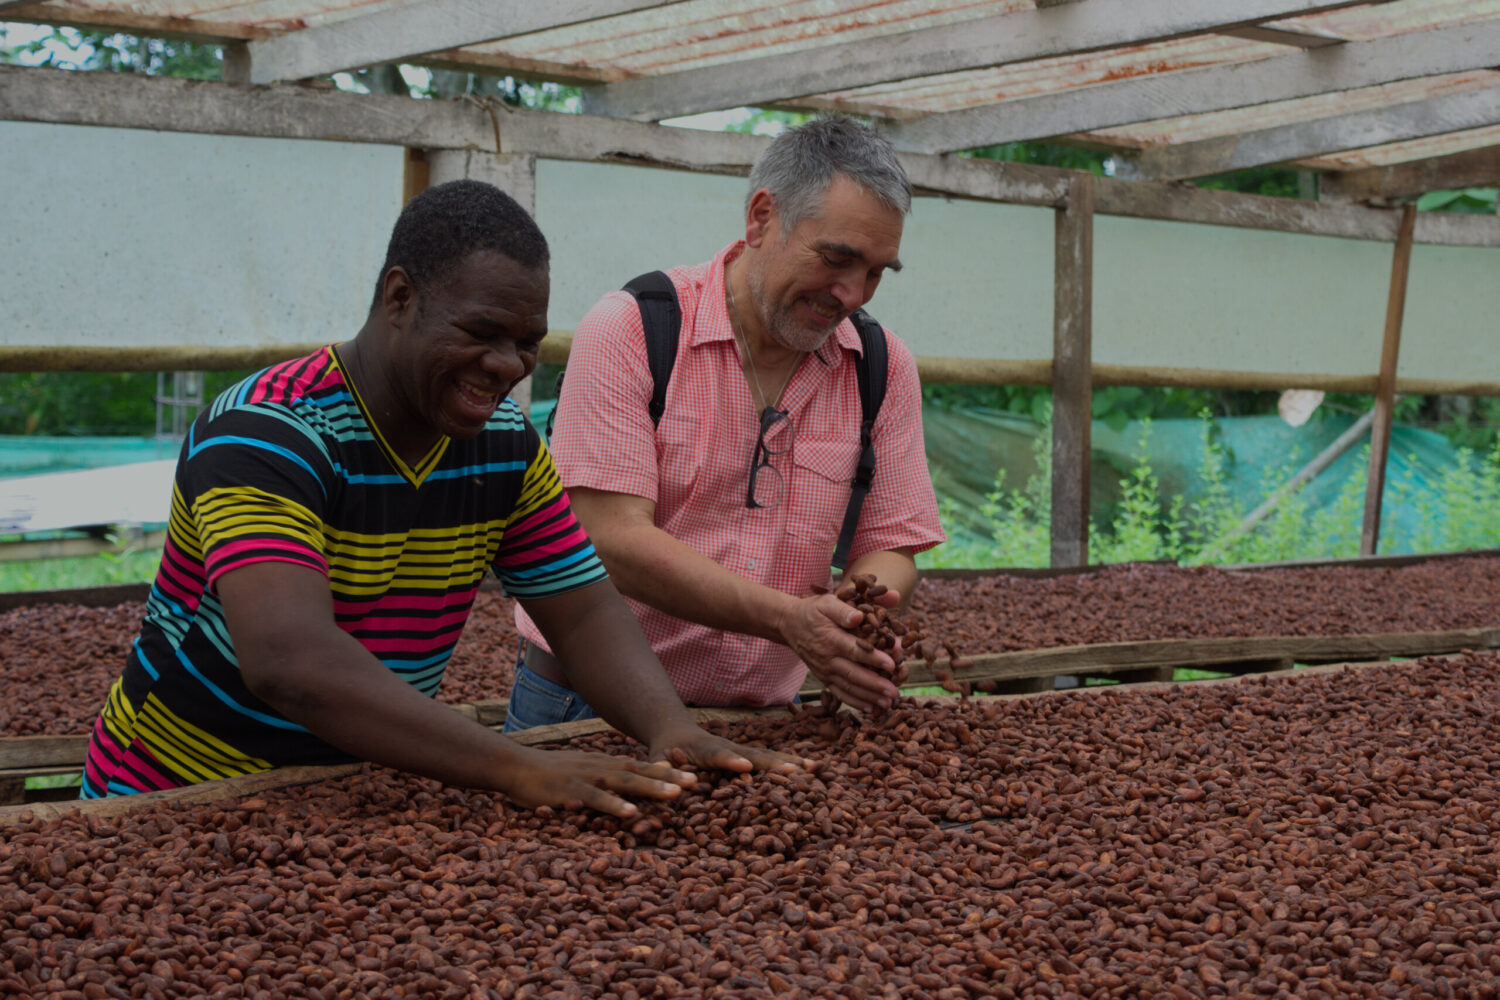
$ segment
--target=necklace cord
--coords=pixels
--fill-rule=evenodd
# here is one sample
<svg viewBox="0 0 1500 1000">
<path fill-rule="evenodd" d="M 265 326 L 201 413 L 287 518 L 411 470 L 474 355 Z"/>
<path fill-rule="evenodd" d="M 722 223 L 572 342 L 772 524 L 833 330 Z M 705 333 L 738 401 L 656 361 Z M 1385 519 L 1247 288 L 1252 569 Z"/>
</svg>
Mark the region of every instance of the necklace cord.
<svg viewBox="0 0 1500 1000">
<path fill-rule="evenodd" d="M 725 271 L 725 288 L 727 293 L 732 332 L 736 335 L 737 341 L 744 347 L 746 362 L 761 405 L 761 410 L 763 414 L 772 408 L 760 382 L 748 340 L 748 335 L 743 331 L 733 287 L 730 269 L 731 265 Z M 798 366 L 794 365 L 788 373 L 775 397 L 778 403 Z"/>
</svg>

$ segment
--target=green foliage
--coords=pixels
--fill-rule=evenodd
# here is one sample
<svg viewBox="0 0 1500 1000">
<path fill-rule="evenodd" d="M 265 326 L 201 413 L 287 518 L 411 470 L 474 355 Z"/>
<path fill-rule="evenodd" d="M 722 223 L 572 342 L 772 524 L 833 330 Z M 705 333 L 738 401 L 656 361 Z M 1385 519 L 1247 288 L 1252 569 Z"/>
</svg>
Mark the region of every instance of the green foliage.
<svg viewBox="0 0 1500 1000">
<path fill-rule="evenodd" d="M 1476 453 L 1485 453 L 1500 440 L 1500 397 L 1477 397 L 1450 395 L 1405 395 L 1396 397 L 1392 413 L 1395 422 L 1443 433 L 1455 447 L 1467 448 Z M 1361 415 L 1375 407 L 1375 396 L 1368 394 L 1328 393 L 1319 412 L 1340 410 Z"/>
<path fill-rule="evenodd" d="M 0 592 L 66 589 L 128 583 L 151 582 L 154 578 L 161 559 L 160 548 L 149 550 L 130 551 L 120 554 L 104 554 L 93 556 L 22 561 L 0 562 Z"/>
<path fill-rule="evenodd" d="M 1068 169 L 1084 170 L 1103 177 L 1109 172 L 1107 164 L 1112 155 L 1109 151 L 1068 145 L 1033 142 L 1014 142 L 984 147 L 958 154 L 962 156 L 1008 162 L 1026 163 Z"/>
<path fill-rule="evenodd" d="M 1222 408 L 1220 394 L 1207 390 L 1177 388 L 1147 389 L 1131 386 L 1109 386 L 1095 389 L 1092 396 L 1092 411 L 1095 418 L 1118 430 L 1132 420 L 1181 418 L 1194 416 L 1207 407 Z M 1025 414 L 1041 423 L 1051 404 L 1050 386 L 998 386 L 951 383 L 923 384 L 923 404 L 952 408 L 977 407 L 1004 412 Z"/>
<path fill-rule="evenodd" d="M 1150 424 L 1147 419 L 1138 440 L 1134 466 L 1122 482 L 1122 501 L 1108 530 L 1103 531 L 1092 525 L 1091 534 L 1099 539 L 1091 554 L 1093 561 L 1108 563 L 1138 561 L 1174 560 L 1179 556 L 1184 532 L 1182 517 L 1183 497 L 1175 497 L 1164 513 L 1161 508 L 1159 479 L 1151 469 L 1149 452 Z"/>
<path fill-rule="evenodd" d="M 60 27 L 22 45 L 4 46 L 4 35 L 0 33 L 0 62 L 68 69 L 139 73 L 149 75 L 210 80 L 222 79 L 223 48 L 216 45 L 178 40 L 140 37 L 122 33 Z M 386 64 L 336 75 L 360 91 L 440 99 L 463 97 L 490 98 L 512 106 L 575 113 L 581 111 L 581 91 L 576 87 L 547 82 L 529 82 L 514 77 Z"/>
<path fill-rule="evenodd" d="M 727 123 L 722 131 L 735 133 L 764 135 L 773 135 L 802 124 L 814 117 L 812 113 L 775 109 L 758 109 L 740 121 Z"/>
<path fill-rule="evenodd" d="M 82 772 L 73 774 L 51 775 L 29 777 L 25 779 L 25 786 L 27 790 L 32 790 L 68 788 L 80 788 L 82 784 Z"/>
<path fill-rule="evenodd" d="M 0 63 L 18 64 L 65 69 L 126 72 L 217 81 L 222 77 L 223 48 L 215 45 L 186 41 L 139 37 L 123 33 L 59 27 L 20 46 L 0 46 Z"/>
<path fill-rule="evenodd" d="M 1280 393 L 1273 391 L 1232 391 L 1169 387 L 1108 386 L 1095 388 L 1092 401 L 1093 416 L 1119 431 L 1130 421 L 1190 418 L 1206 414 L 1217 416 L 1276 414 Z M 1449 395 L 1411 395 L 1397 397 L 1393 413 L 1394 421 L 1443 433 L 1456 447 L 1463 447 L 1485 454 L 1500 438 L 1500 397 L 1476 397 Z M 956 408 L 973 407 L 1027 415 L 1040 422 L 1050 403 L 1050 386 L 996 386 L 958 383 L 926 383 L 922 387 L 924 406 Z M 1312 419 L 1319 420 L 1331 412 L 1365 413 L 1374 406 L 1374 397 L 1368 394 L 1330 393 Z"/>
<path fill-rule="evenodd" d="M 1269 196 L 1291 198 L 1316 199 L 1315 186 L 1309 181 L 1310 173 L 1274 167 L 1256 167 L 1211 177 L 1201 178 L 1191 181 L 1193 185 L 1201 188 L 1234 191 Z"/>
<path fill-rule="evenodd" d="M 498 101 L 509 106 L 578 114 L 582 109 L 581 90 L 577 87 L 548 82 L 531 82 L 511 76 L 388 64 L 356 70 L 344 75 L 356 88 L 372 92 L 432 99 L 469 98 Z"/>
<path fill-rule="evenodd" d="M 1432 491 L 1419 494 L 1412 500 L 1422 515 L 1418 520 L 1421 526 L 1411 539 L 1393 538 L 1393 545 L 1405 544 L 1419 551 L 1476 549 L 1494 547 L 1500 539 L 1500 440 L 1496 440 L 1489 454 L 1481 456 L 1466 448 L 1459 449 L 1458 462 L 1444 472 Z"/>
<path fill-rule="evenodd" d="M 1497 188 L 1469 188 L 1467 189 L 1435 191 L 1425 193 L 1417 199 L 1417 209 L 1423 211 L 1443 211 L 1480 214 L 1497 214 Z"/>
<path fill-rule="evenodd" d="M 154 400 L 157 389 L 155 372 L 103 373 L 44 372 L 40 373 L 0 373 L 0 435 L 145 435 L 155 433 L 156 410 Z M 250 373 L 241 371 L 203 373 L 205 402 Z"/>
<path fill-rule="evenodd" d="M 1287 496 L 1252 530 L 1236 533 L 1251 505 L 1237 503 L 1228 490 L 1225 474 L 1227 457 L 1209 411 L 1204 411 L 1197 500 L 1187 501 L 1181 494 L 1164 499 L 1149 457 L 1150 422 L 1143 428 L 1133 466 L 1121 480 L 1122 501 L 1108 523 L 1091 525 L 1091 563 L 1172 560 L 1184 565 L 1229 564 L 1354 557 L 1359 551 L 1369 446 L 1333 501 L 1314 511 L 1298 491 Z M 1386 533 L 1383 551 L 1452 551 L 1500 546 L 1500 441 L 1483 455 L 1461 448 L 1458 461 L 1431 488 L 1392 484 L 1391 500 L 1417 507 L 1419 527 L 1407 535 L 1395 527 Z M 1023 489 L 1006 489 L 1003 469 L 980 511 L 990 524 L 984 538 L 955 534 L 949 542 L 918 557 L 922 567 L 1041 567 L 1050 559 L 1050 435 L 1042 434 L 1035 445 L 1039 471 Z M 1293 452 L 1266 482 L 1268 496 L 1288 482 L 1303 463 Z M 945 525 L 955 522 L 951 503 L 941 508 Z"/>
<path fill-rule="evenodd" d="M 1036 471 L 1022 488 L 1006 488 L 1004 468 L 998 470 L 993 486 L 980 506 L 980 513 L 989 523 L 989 534 L 986 538 L 958 541 L 950 528 L 950 542 L 920 554 L 919 560 L 925 568 L 983 568 L 997 566 L 1046 566 L 1050 559 L 1050 484 L 1052 463 L 1049 434 L 1037 435 L 1032 444 Z M 954 504 L 945 498 L 940 504 L 940 513 L 945 527 L 955 524 Z M 1044 426 L 1050 425 L 1051 401 L 1048 395 L 1041 415 Z"/>
</svg>

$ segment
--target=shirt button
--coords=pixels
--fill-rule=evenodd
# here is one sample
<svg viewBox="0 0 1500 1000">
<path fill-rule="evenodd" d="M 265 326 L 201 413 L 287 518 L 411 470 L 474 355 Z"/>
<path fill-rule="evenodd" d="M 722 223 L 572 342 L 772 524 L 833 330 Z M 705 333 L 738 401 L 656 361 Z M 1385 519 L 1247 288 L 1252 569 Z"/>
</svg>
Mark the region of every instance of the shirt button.
<svg viewBox="0 0 1500 1000">
<path fill-rule="evenodd" d="M 755 561 L 751 558 L 748 562 L 748 566 L 749 570 L 753 571 L 756 567 Z"/>
</svg>

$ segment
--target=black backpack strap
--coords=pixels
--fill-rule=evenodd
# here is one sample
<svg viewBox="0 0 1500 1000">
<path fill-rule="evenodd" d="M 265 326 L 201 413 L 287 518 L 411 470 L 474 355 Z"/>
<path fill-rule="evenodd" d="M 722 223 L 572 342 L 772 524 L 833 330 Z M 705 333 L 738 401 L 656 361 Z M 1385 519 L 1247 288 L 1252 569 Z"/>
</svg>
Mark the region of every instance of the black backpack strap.
<svg viewBox="0 0 1500 1000">
<path fill-rule="evenodd" d="M 545 429 L 545 438 L 549 445 L 553 434 L 557 412 L 557 405 L 560 400 L 560 394 L 566 369 L 561 369 L 558 373 L 554 385 L 553 406 L 548 414 Z"/>
<path fill-rule="evenodd" d="M 653 424 L 657 425 L 664 410 L 666 390 L 674 365 L 682 317 L 675 286 L 665 272 L 653 271 L 634 278 L 623 287 L 636 299 L 641 314 L 648 358 L 648 366 L 653 379 L 653 395 L 648 407 Z M 548 418 L 545 431 L 548 441 L 552 437 L 557 409 L 555 404 Z M 559 399 L 565 372 L 559 371 L 553 395 Z"/>
<path fill-rule="evenodd" d="M 886 392 L 888 371 L 888 352 L 884 331 L 880 324 L 862 310 L 856 310 L 851 316 L 862 343 L 862 353 L 856 363 L 856 369 L 862 415 L 860 431 L 861 452 L 851 490 L 851 495 L 832 561 L 833 567 L 841 571 L 845 568 L 865 497 L 869 490 L 875 470 L 875 457 L 872 439 L 873 424 L 881 406 Z"/>
<path fill-rule="evenodd" d="M 641 313 L 650 370 L 654 387 L 648 410 L 654 425 L 658 424 L 664 411 L 666 391 L 675 362 L 682 319 L 681 311 L 674 283 L 663 271 L 653 271 L 634 278 L 623 287 L 635 297 Z"/>
</svg>

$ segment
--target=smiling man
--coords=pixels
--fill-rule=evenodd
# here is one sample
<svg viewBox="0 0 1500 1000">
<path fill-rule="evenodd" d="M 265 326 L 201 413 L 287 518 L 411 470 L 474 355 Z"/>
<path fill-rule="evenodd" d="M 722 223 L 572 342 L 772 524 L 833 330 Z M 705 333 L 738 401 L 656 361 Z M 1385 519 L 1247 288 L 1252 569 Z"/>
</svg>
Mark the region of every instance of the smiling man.
<svg viewBox="0 0 1500 1000">
<path fill-rule="evenodd" d="M 224 393 L 195 421 L 178 460 L 168 539 L 141 633 L 93 731 L 84 776 L 84 798 L 155 790 L 286 766 L 366 759 L 459 785 L 500 791 L 521 805 L 587 806 L 625 816 L 636 810 L 622 795 L 670 798 L 695 780 L 690 772 L 601 755 L 530 750 L 432 700 L 483 577 L 491 567 L 557 650 L 570 682 L 597 704 L 606 720 L 648 745 L 654 761 L 679 748 L 693 764 L 737 770 L 798 765 L 784 755 L 740 747 L 701 731 L 682 705 L 574 516 L 545 446 L 507 394 L 533 370 L 547 327 L 549 248 L 534 222 L 507 194 L 480 182 L 458 180 L 413 198 L 397 221 L 366 322 L 352 339 L 257 373 Z"/>
<path fill-rule="evenodd" d="M 875 473 L 859 507 L 850 503 L 864 447 L 860 366 L 867 342 L 850 317 L 870 300 L 885 276 L 903 267 L 898 254 L 911 187 L 889 143 L 851 118 L 819 118 L 779 136 L 759 158 L 750 175 L 744 235 L 710 261 L 665 272 L 681 314 L 671 337 L 663 407 L 657 420 L 651 411 L 663 377 L 651 362 L 643 314 L 650 308 L 625 291 L 608 293 L 577 326 L 551 444 L 575 509 L 684 701 L 697 705 L 770 705 L 791 702 L 810 669 L 846 703 L 861 709 L 890 704 L 898 690 L 873 668 L 890 666 L 887 654 L 862 647 L 846 629 L 860 620 L 856 609 L 814 589 L 827 587 L 846 521 L 858 524 L 848 539 L 848 574 L 872 573 L 891 589 L 888 602 L 908 599 L 917 577 L 913 555 L 944 540 L 924 455 L 917 367 L 904 343 L 872 321 L 861 326 L 886 349 L 885 392 L 869 432 Z M 538 622 L 518 610 L 523 645 L 507 730 L 592 715 L 588 692 L 572 690 Z"/>
</svg>

